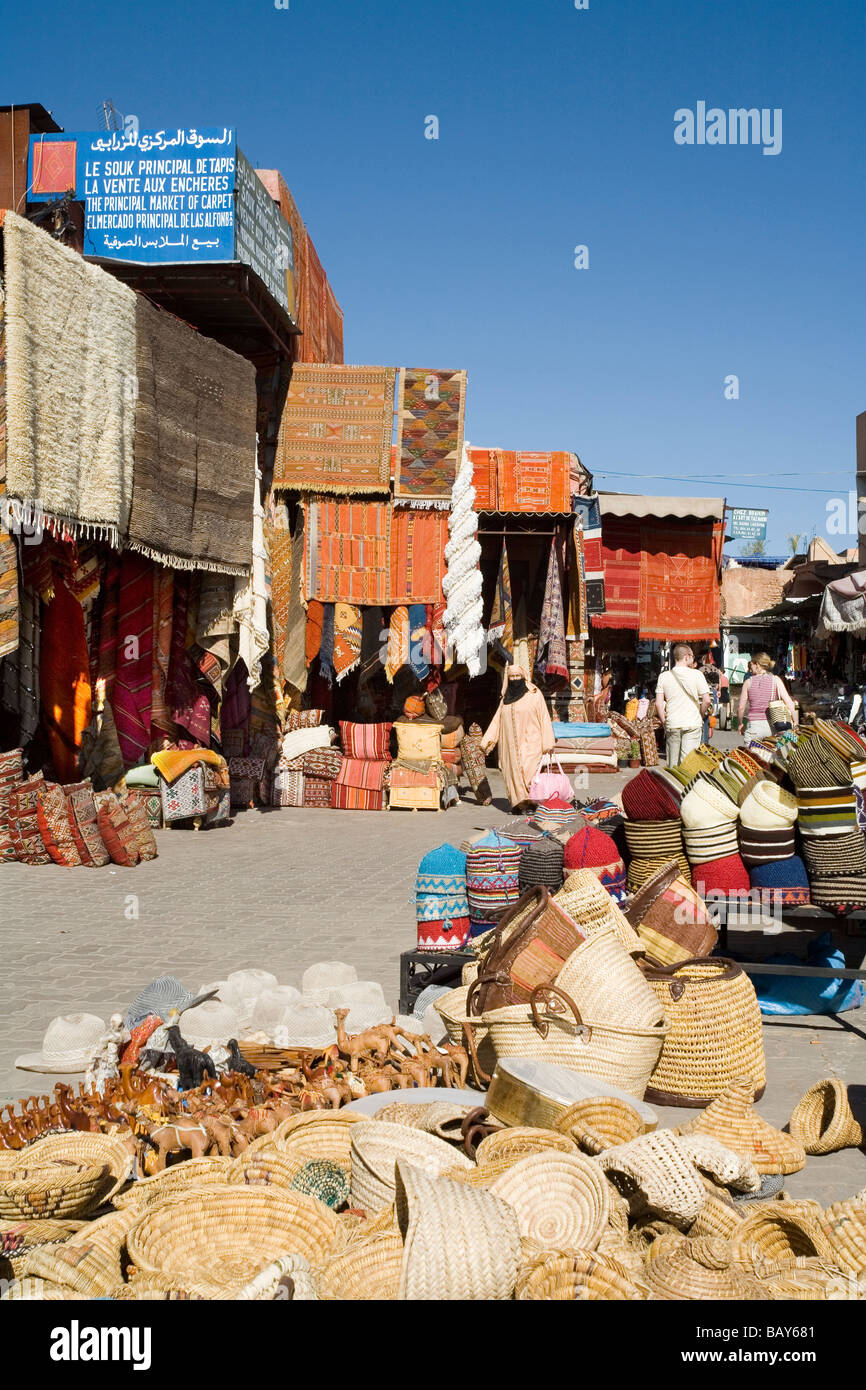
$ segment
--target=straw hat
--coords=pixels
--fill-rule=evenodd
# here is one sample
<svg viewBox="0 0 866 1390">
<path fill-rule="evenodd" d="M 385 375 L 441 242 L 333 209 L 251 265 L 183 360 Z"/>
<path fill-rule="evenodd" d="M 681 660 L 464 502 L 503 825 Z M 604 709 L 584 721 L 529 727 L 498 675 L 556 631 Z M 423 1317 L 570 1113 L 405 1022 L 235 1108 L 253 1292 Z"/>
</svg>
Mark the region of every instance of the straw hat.
<svg viewBox="0 0 866 1390">
<path fill-rule="evenodd" d="M 97 1016 L 84 1013 L 76 1013 L 54 1018 L 48 1026 L 44 1036 L 41 1051 L 22 1055 L 16 1059 L 15 1065 L 18 1069 L 56 1074 L 84 1072 L 89 1065 L 93 1051 L 106 1031 L 106 1022 Z"/>
<path fill-rule="evenodd" d="M 761 1179 L 752 1161 L 746 1156 L 735 1152 L 710 1135 L 698 1133 L 679 1137 L 680 1146 L 697 1168 L 712 1176 L 716 1182 L 753 1196 L 760 1190 Z"/>
<path fill-rule="evenodd" d="M 756 1112 L 753 1104 L 754 1084 L 750 1079 L 739 1078 L 721 1096 L 712 1101 L 697 1118 L 679 1127 L 677 1132 L 681 1135 L 705 1134 L 716 1138 L 728 1148 L 750 1158 L 759 1174 L 790 1174 L 804 1168 L 806 1161 L 805 1149 L 797 1139 L 775 1128 Z"/>
<path fill-rule="evenodd" d="M 257 999 L 264 990 L 278 986 L 277 978 L 270 972 L 258 969 L 243 969 L 231 973 L 227 978 L 221 996 L 223 1002 L 234 1010 L 241 1028 L 249 1027 L 253 1009 Z"/>
<path fill-rule="evenodd" d="M 705 1201 L 705 1189 L 694 1164 L 672 1130 L 660 1130 L 604 1151 L 594 1160 L 618 1190 L 628 1198 L 633 1216 L 649 1212 L 679 1227 L 687 1227 L 695 1220 Z"/>
<path fill-rule="evenodd" d="M 817 1083 L 807 1090 L 793 1111 L 789 1124 L 790 1134 L 802 1144 L 807 1154 L 824 1154 L 850 1147 L 861 1147 L 864 1137 L 863 1128 L 851 1111 L 847 1087 L 839 1078 L 831 1078 Z"/>
<path fill-rule="evenodd" d="M 229 1039 L 238 1037 L 240 1030 L 240 1021 L 234 1009 L 227 1004 L 215 1000 L 204 1003 L 183 1016 L 180 1024 L 181 1034 L 190 1045 L 199 1048 L 216 1045 L 225 1046 Z"/>
<path fill-rule="evenodd" d="M 398 1299 L 405 1301 L 435 1300 L 486 1301 L 512 1298 L 520 1264 L 521 1250 L 517 1216 L 507 1203 L 489 1190 L 432 1176 L 416 1167 L 406 1158 L 396 1161 L 396 1218 L 404 1243 Z"/>
<path fill-rule="evenodd" d="M 607 1222 L 610 1210 L 609 1189 L 595 1162 L 578 1153 L 567 1154 L 548 1150 L 530 1155 L 512 1166 L 495 1181 L 490 1190 L 514 1208 L 521 1236 L 545 1249 L 566 1250 L 592 1250 L 598 1243 Z"/>
</svg>

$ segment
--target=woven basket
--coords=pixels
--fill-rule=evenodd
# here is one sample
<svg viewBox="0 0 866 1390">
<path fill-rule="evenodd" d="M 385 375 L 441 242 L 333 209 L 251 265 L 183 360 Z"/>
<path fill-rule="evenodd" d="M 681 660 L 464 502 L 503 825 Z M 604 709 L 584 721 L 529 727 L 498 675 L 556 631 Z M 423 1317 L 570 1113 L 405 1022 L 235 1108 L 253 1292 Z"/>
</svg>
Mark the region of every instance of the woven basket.
<svg viewBox="0 0 866 1390">
<path fill-rule="evenodd" d="M 495 1182 L 491 1190 L 515 1209 L 521 1236 L 548 1250 L 591 1250 L 595 1248 L 608 1221 L 610 1201 L 607 1183 L 593 1162 L 579 1154 L 563 1154 L 549 1151 L 531 1155 L 514 1165 Z"/>
<path fill-rule="evenodd" d="M 102 1163 L 67 1160 L 40 1160 L 30 1157 L 30 1151 L 11 1151 L 0 1156 L 0 1217 L 7 1219 L 57 1218 L 82 1216 L 99 1204 L 100 1194 L 106 1188 L 106 1169 Z"/>
<path fill-rule="evenodd" d="M 822 1260 L 801 1259 L 796 1266 L 789 1266 L 775 1271 L 759 1282 L 759 1287 L 763 1288 L 771 1300 L 802 1301 L 861 1301 L 866 1299 L 866 1291 L 861 1280 L 854 1279 L 846 1271 L 835 1269 Z"/>
<path fill-rule="evenodd" d="M 355 1242 L 316 1269 L 314 1275 L 320 1299 L 327 1301 L 377 1301 L 396 1300 L 398 1296 L 403 1254 L 403 1242 L 398 1229 L 392 1228 Z"/>
<path fill-rule="evenodd" d="M 851 1199 L 833 1204 L 826 1208 L 821 1219 L 822 1230 L 830 1243 L 835 1261 L 847 1268 L 858 1272 L 866 1269 L 866 1202 Z"/>
<path fill-rule="evenodd" d="M 611 929 L 596 932 L 567 958 L 554 983 L 574 1000 L 582 1016 L 603 1020 L 607 1024 L 652 1029 L 664 1021 L 664 1012 L 654 991 Z"/>
<path fill-rule="evenodd" d="M 614 1261 L 597 1252 L 581 1251 L 566 1255 L 551 1255 L 519 1276 L 515 1299 L 529 1301 L 636 1301 L 646 1299 L 646 1290 L 626 1277 L 617 1267 Z"/>
<path fill-rule="evenodd" d="M 705 1203 L 706 1191 L 694 1165 L 684 1151 L 676 1136 L 669 1130 L 659 1130 L 602 1152 L 594 1161 L 622 1195 L 629 1200 L 632 1215 L 637 1216 L 647 1212 L 684 1229 L 694 1221 Z"/>
<path fill-rule="evenodd" d="M 646 1276 L 653 1298 L 665 1300 L 752 1300 L 765 1298 L 766 1294 L 733 1263 L 731 1243 L 719 1237 L 705 1236 L 680 1242 L 676 1249 L 659 1254 L 647 1264 Z"/>
<path fill-rule="evenodd" d="M 266 1265 L 248 1282 L 227 1292 L 224 1296 L 236 1301 L 318 1301 L 318 1295 L 308 1260 L 301 1256 L 293 1254 L 278 1258 Z"/>
<path fill-rule="evenodd" d="M 492 1158 L 482 1166 L 473 1165 L 468 1168 L 451 1168 L 444 1174 L 449 1180 L 464 1183 L 476 1187 L 491 1187 L 502 1174 L 508 1171 L 527 1154 L 508 1153 L 502 1156 Z"/>
<path fill-rule="evenodd" d="M 612 1147 L 624 1144 L 644 1133 L 644 1123 L 637 1111 L 626 1102 L 610 1097 L 594 1097 L 572 1105 L 557 1123 L 557 1129 L 571 1137 L 581 1150 L 591 1155 L 596 1155 Z"/>
<path fill-rule="evenodd" d="M 438 1300 L 483 1301 L 511 1299 L 520 1265 L 521 1250 L 517 1214 L 493 1191 L 434 1177 L 401 1159 L 396 1164 L 396 1215 L 404 1246 L 398 1297 L 403 1301 Z"/>
<path fill-rule="evenodd" d="M 417 1104 L 396 1101 L 379 1109 L 373 1117 L 380 1122 L 397 1122 L 421 1129 L 440 1138 L 452 1141 L 463 1146 L 462 1123 L 473 1107 L 454 1104 L 446 1101 Z"/>
<path fill-rule="evenodd" d="M 214 1156 L 184 1161 L 150 1177 L 137 1180 L 130 1189 L 114 1199 L 114 1207 L 125 1210 L 130 1209 L 141 1210 L 151 1205 L 159 1203 L 169 1197 L 203 1187 L 211 1187 L 227 1181 L 227 1172 L 233 1161 L 230 1157 Z"/>
<path fill-rule="evenodd" d="M 396 1161 L 401 1158 L 434 1176 L 439 1176 L 456 1167 L 473 1167 L 471 1160 L 445 1141 L 416 1128 L 394 1123 L 384 1124 L 371 1121 L 363 1125 L 354 1126 L 351 1141 L 351 1165 L 352 1205 L 367 1211 L 377 1211 L 395 1202 L 396 1180 Z"/>
<path fill-rule="evenodd" d="M 643 950 L 639 937 L 592 870 L 580 869 L 569 874 L 562 890 L 554 896 L 557 905 L 577 922 L 581 931 L 588 939 L 611 928 L 630 955 L 642 954 Z"/>
<path fill-rule="evenodd" d="M 0 1259 L 4 1253 L 12 1258 L 43 1245 L 63 1242 L 87 1224 L 79 1220 L 59 1220 L 54 1218 L 42 1220 L 0 1220 Z"/>
<path fill-rule="evenodd" d="M 313 1264 L 319 1264 L 343 1239 L 337 1216 L 315 1198 L 275 1189 L 223 1185 L 169 1198 L 158 1206 L 148 1208 L 126 1238 L 130 1258 L 140 1270 L 182 1280 L 187 1276 L 229 1284 L 245 1284 L 261 1270 L 263 1263 L 290 1253 L 302 1254 Z"/>
<path fill-rule="evenodd" d="M 708 1191 L 705 1202 L 689 1232 L 691 1237 L 706 1236 L 716 1236 L 730 1239 L 747 1214 L 742 1208 L 742 1204 L 738 1205 L 719 1193 Z"/>
<path fill-rule="evenodd" d="M 564 1133 L 557 1133 L 545 1129 L 519 1126 L 503 1129 L 487 1136 L 478 1146 L 475 1155 L 477 1165 L 481 1168 L 494 1161 L 508 1159 L 514 1163 L 534 1153 L 553 1151 L 565 1153 L 576 1153 L 576 1144 Z"/>
<path fill-rule="evenodd" d="M 279 1148 L 287 1157 L 298 1158 L 301 1164 L 314 1159 L 329 1159 L 349 1168 L 351 1160 L 351 1131 L 358 1124 L 370 1118 L 354 1111 L 343 1109 L 338 1111 L 321 1110 L 293 1116 L 280 1124 L 271 1137 L 275 1148 Z"/>
<path fill-rule="evenodd" d="M 300 1156 L 290 1156 L 273 1147 L 256 1151 L 251 1154 L 245 1151 L 231 1161 L 225 1175 L 227 1183 L 245 1186 L 273 1186 L 291 1190 L 294 1179 L 306 1161 Z"/>
<path fill-rule="evenodd" d="M 735 1231 L 731 1241 L 733 1259 L 744 1268 L 759 1276 L 771 1275 L 774 1267 L 788 1265 L 801 1258 L 818 1258 L 833 1263 L 833 1247 L 822 1227 L 822 1211 L 818 1203 L 810 1202 L 783 1201 L 762 1204 L 762 1209 L 751 1211 Z"/>
<path fill-rule="evenodd" d="M 37 1141 L 26 1149 L 28 1161 L 32 1158 L 51 1162 L 62 1159 L 77 1162 L 103 1164 L 106 1170 L 105 1183 L 99 1194 L 98 1206 L 111 1200 L 129 1178 L 134 1164 L 134 1157 L 123 1141 L 110 1135 L 71 1132 L 63 1134 L 49 1135 Z"/>
<path fill-rule="evenodd" d="M 645 967 L 646 977 L 657 996 L 670 1025 L 661 1053 L 646 1090 L 646 1100 L 656 1104 L 701 1107 L 722 1095 L 734 1080 L 741 1077 L 753 1078 L 755 1099 L 762 1095 L 766 1084 L 766 1067 L 762 1035 L 762 1019 L 754 987 L 739 965 L 726 959 L 694 959 L 667 967 Z"/>
<path fill-rule="evenodd" d="M 805 1093 L 793 1111 L 789 1124 L 790 1134 L 802 1144 L 806 1154 L 825 1154 L 849 1147 L 860 1147 L 864 1139 L 863 1129 L 852 1113 L 845 1084 L 836 1077 L 818 1082 Z"/>
<path fill-rule="evenodd" d="M 799 1171 L 806 1163 L 805 1151 L 798 1140 L 772 1126 L 755 1111 L 752 1101 L 753 1081 L 740 1078 L 732 1083 L 720 1098 L 712 1102 L 701 1115 L 679 1127 L 678 1133 L 684 1136 L 699 1134 L 709 1135 L 729 1149 L 750 1159 L 759 1174 L 787 1174 Z"/>
<path fill-rule="evenodd" d="M 481 1021 L 495 1059 L 517 1057 L 540 1060 L 595 1077 L 639 1098 L 643 1097 L 647 1082 L 657 1063 L 669 1027 L 666 1023 L 654 1028 L 616 1026 L 582 1019 L 572 1000 L 555 985 L 534 991 L 529 1005 L 510 1006 L 483 1015 Z M 467 1027 L 466 1034 L 471 1054 L 475 1046 L 474 1029 Z"/>
<path fill-rule="evenodd" d="M 137 1213 L 114 1212 L 95 1221 L 85 1223 L 83 1228 L 63 1244 L 43 1246 L 31 1251 L 17 1262 L 17 1273 L 38 1277 L 63 1286 L 73 1296 L 84 1298 L 106 1297 L 122 1280 L 123 1255 L 128 1231 L 137 1219 Z"/>
</svg>

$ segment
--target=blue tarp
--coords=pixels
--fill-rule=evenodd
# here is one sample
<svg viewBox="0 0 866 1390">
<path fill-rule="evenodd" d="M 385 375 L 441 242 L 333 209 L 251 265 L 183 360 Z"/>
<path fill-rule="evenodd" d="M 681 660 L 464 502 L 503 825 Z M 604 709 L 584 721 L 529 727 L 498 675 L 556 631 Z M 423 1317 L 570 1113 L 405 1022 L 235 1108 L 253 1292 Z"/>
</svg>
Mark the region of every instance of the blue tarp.
<svg viewBox="0 0 866 1390">
<path fill-rule="evenodd" d="M 803 976 L 762 976 L 755 974 L 752 979 L 763 1015 L 811 1015 L 834 1014 L 860 1007 L 866 994 L 862 980 L 810 978 Z M 791 954 L 781 953 L 768 958 L 767 964 L 813 965 L 817 968 L 846 968 L 842 950 L 832 950 L 830 933 L 825 933 L 808 944 L 806 960 Z"/>
<path fill-rule="evenodd" d="M 553 721 L 554 734 L 557 739 L 582 738 L 597 738 L 608 737 L 612 734 L 610 725 L 605 723 L 569 723 Z"/>
</svg>

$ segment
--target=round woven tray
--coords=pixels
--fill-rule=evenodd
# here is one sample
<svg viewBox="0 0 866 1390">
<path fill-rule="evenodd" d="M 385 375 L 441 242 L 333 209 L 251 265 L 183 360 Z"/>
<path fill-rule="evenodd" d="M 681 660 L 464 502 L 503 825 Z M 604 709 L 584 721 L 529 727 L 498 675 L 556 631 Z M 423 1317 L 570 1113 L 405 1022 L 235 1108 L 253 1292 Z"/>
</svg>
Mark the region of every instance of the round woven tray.
<svg viewBox="0 0 866 1390">
<path fill-rule="evenodd" d="M 303 1163 L 313 1159 L 330 1159 L 346 1167 L 350 1166 L 351 1148 L 351 1135 L 355 1126 L 368 1120 L 367 1116 L 346 1109 L 336 1110 L 321 1110 L 293 1116 L 280 1124 L 271 1137 L 274 1147 L 279 1149 L 289 1158 L 299 1158 Z"/>
<path fill-rule="evenodd" d="M 8 1162 L 6 1154 L 0 1155 L 0 1217 L 7 1219 L 44 1219 L 82 1216 L 99 1205 L 101 1192 L 106 1189 L 106 1169 L 102 1163 L 63 1159 L 53 1160 L 41 1159 L 27 1151 L 14 1153 L 14 1162 Z"/>
<path fill-rule="evenodd" d="M 647 1298 L 646 1290 L 624 1275 L 609 1258 L 597 1253 L 586 1251 L 577 1251 L 567 1255 L 551 1255 L 531 1267 L 519 1277 L 515 1297 L 524 1301 L 637 1301 Z"/>
<path fill-rule="evenodd" d="M 610 1210 L 610 1199 L 608 1186 L 596 1165 L 579 1153 L 565 1154 L 549 1151 L 531 1155 L 514 1165 L 494 1183 L 491 1190 L 515 1209 L 521 1236 L 548 1250 L 591 1250 L 595 1248 L 607 1223 Z"/>
<path fill-rule="evenodd" d="M 498 1159 L 509 1160 L 512 1164 L 534 1153 L 546 1151 L 556 1151 L 564 1153 L 576 1153 L 576 1145 L 568 1135 L 556 1133 L 550 1130 L 528 1127 L 511 1127 L 489 1134 L 478 1146 L 475 1156 L 477 1165 L 482 1168 Z"/>
<path fill-rule="evenodd" d="M 111 1200 L 129 1178 L 134 1164 L 134 1156 L 123 1141 L 111 1135 L 71 1132 L 62 1134 L 49 1135 L 37 1141 L 25 1150 L 28 1160 L 37 1156 L 40 1161 L 69 1160 L 75 1162 L 102 1164 L 106 1170 L 104 1188 L 99 1191 L 99 1205 Z"/>
<path fill-rule="evenodd" d="M 153 1176 L 136 1181 L 129 1190 L 113 1199 L 116 1208 L 142 1210 L 149 1205 L 161 1202 L 171 1196 L 199 1188 L 208 1187 L 227 1182 L 227 1173 L 233 1162 L 229 1157 L 216 1156 L 193 1159 L 178 1163 Z"/>
<path fill-rule="evenodd" d="M 225 1185 L 176 1196 L 148 1209 L 126 1237 L 130 1259 L 140 1269 L 153 1274 L 161 1273 L 181 1282 L 188 1276 L 226 1284 L 245 1284 L 260 1271 L 264 1263 L 286 1254 L 302 1254 L 313 1264 L 318 1264 L 343 1241 L 338 1218 L 317 1199 L 279 1189 Z"/>
</svg>

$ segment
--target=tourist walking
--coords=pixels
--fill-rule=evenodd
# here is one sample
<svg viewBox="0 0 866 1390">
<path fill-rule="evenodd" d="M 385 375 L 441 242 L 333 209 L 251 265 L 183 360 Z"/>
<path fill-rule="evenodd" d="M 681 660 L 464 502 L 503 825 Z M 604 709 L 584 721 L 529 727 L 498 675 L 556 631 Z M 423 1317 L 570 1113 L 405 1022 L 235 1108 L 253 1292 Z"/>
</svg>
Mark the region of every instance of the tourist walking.
<svg viewBox="0 0 866 1390">
<path fill-rule="evenodd" d="M 685 644 L 676 644 L 673 649 L 673 667 L 660 675 L 656 690 L 656 707 L 665 735 L 667 765 L 677 766 L 688 753 L 699 747 L 702 736 L 703 720 L 713 701 L 708 683 L 702 672 L 693 667 L 693 649 Z"/>
<path fill-rule="evenodd" d="M 790 711 L 792 724 L 796 726 L 798 719 L 796 706 L 781 679 L 773 673 L 774 662 L 767 652 L 761 652 L 749 661 L 749 675 L 742 686 L 738 711 L 740 732 L 747 738 L 760 739 L 769 737 L 772 731 L 767 716 L 768 705 L 773 701 L 781 700 Z"/>
</svg>

